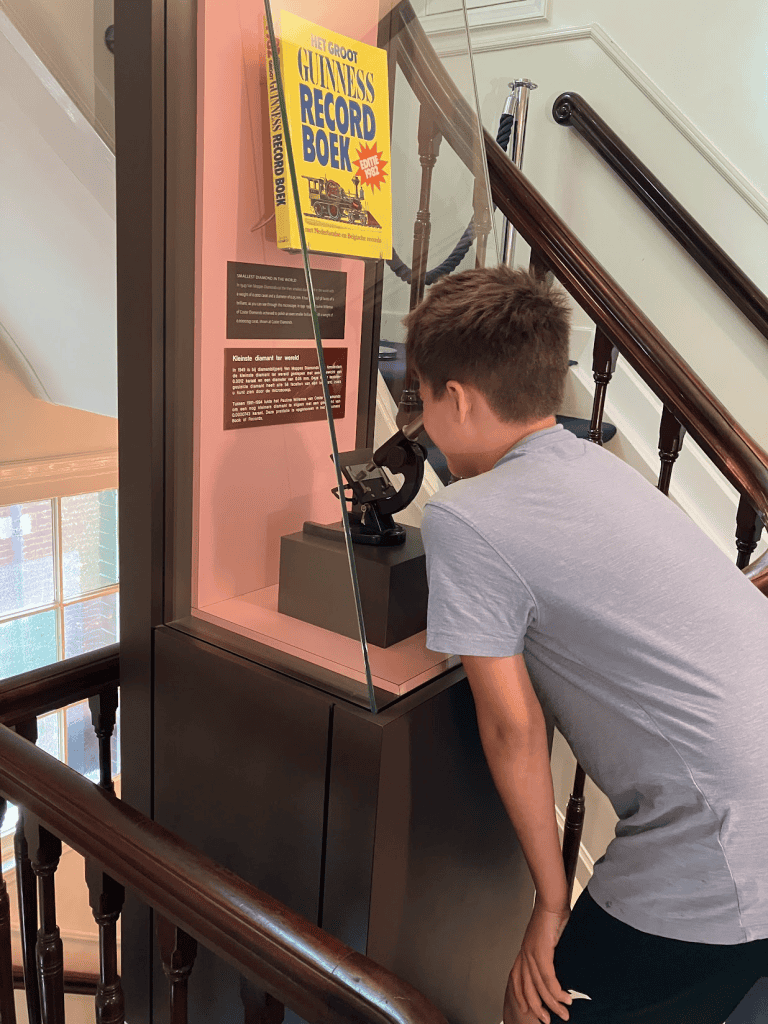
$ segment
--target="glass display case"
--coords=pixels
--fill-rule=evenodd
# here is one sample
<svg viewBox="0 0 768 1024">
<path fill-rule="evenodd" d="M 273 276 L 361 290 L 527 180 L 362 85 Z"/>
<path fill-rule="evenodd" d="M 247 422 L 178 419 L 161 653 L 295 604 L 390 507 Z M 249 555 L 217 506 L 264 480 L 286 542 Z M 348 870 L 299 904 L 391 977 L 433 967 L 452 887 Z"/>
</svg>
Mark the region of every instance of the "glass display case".
<svg viewBox="0 0 768 1024">
<path fill-rule="evenodd" d="M 116 31 L 123 52 L 118 91 L 118 271 L 121 419 L 121 684 L 124 799 L 214 860 L 418 988 L 457 1024 L 499 1019 L 512 942 L 524 933 L 534 892 L 522 852 L 484 760 L 469 686 L 458 661 L 425 648 L 426 575 L 419 528 L 424 503 L 448 481 L 445 463 L 413 422 L 419 407 L 406 379 L 403 318 L 441 272 L 497 258 L 467 43 L 442 39 L 446 73 L 410 2 L 275 0 L 165 0 L 159 17 L 143 5 L 121 5 Z M 133 1018 L 166 1020 L 160 977 L 151 986 L 142 944 L 151 924 L 130 906 L 124 915 L 123 978 Z M 240 978 L 200 949 L 190 994 L 190 1020 L 243 1020 Z"/>
<path fill-rule="evenodd" d="M 405 694 L 458 663 L 425 647 L 427 584 L 419 524 L 424 502 L 450 479 L 445 460 L 413 422 L 419 407 L 406 379 L 403 317 L 440 274 L 481 264 L 496 247 L 479 118 L 469 124 L 461 154 L 442 143 L 441 119 L 458 117 L 447 93 L 439 95 L 430 71 L 413 6 L 368 0 L 326 3 L 315 0 L 198 0 L 194 330 L 177 340 L 174 406 L 176 447 L 189 449 L 175 459 L 173 526 L 174 588 L 167 623 L 376 710 L 378 693 Z M 469 52 L 452 46 L 450 73 L 463 95 L 474 97 Z"/>
</svg>

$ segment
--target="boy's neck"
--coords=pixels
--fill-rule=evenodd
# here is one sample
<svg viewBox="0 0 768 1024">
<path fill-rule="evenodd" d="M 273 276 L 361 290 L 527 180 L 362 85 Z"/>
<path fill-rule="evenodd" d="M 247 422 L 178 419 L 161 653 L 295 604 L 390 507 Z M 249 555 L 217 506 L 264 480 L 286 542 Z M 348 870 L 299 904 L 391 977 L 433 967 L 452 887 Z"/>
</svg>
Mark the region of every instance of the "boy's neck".
<svg viewBox="0 0 768 1024">
<path fill-rule="evenodd" d="M 463 467 L 462 477 L 476 476 L 489 471 L 514 447 L 531 435 L 545 429 L 556 426 L 556 416 L 552 415 L 542 419 L 523 424 L 519 423 L 502 423 L 497 421 L 496 426 L 488 438 L 489 446 L 481 452 L 471 454 L 466 456 L 466 462 Z"/>
</svg>

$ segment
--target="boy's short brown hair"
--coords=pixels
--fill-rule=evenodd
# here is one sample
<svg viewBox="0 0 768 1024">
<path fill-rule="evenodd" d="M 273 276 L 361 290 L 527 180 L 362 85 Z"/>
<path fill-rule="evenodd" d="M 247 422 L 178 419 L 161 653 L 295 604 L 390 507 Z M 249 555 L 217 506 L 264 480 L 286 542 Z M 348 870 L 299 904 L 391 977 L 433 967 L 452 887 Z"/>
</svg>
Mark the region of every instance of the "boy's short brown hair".
<svg viewBox="0 0 768 1024">
<path fill-rule="evenodd" d="M 433 285 L 424 300 L 403 319 L 407 332 L 406 350 L 409 370 L 426 383 L 437 398 L 441 396 L 449 379 L 474 386 L 485 396 L 492 410 L 505 422 L 529 422 L 554 414 L 562 404 L 569 353 L 570 309 L 565 295 L 524 270 L 513 270 L 503 265 L 492 268 L 479 268 L 444 277 Z"/>
</svg>

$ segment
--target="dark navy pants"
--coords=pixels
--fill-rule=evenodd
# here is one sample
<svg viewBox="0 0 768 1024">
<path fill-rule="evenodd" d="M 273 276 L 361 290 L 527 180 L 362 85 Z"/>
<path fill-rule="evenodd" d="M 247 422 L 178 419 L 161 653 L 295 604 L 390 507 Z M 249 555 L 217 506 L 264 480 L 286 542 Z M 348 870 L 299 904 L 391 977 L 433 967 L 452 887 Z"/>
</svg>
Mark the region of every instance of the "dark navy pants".
<svg viewBox="0 0 768 1024">
<path fill-rule="evenodd" d="M 742 944 L 726 945 L 686 942 L 649 934 L 633 928 L 611 916 L 596 903 L 585 889 L 579 896 L 555 952 L 554 963 L 556 976 L 561 987 L 591 996 L 590 1000 L 575 998 L 569 1009 L 570 1021 L 575 1024 L 724 1024 L 759 979 L 768 975 L 768 938 Z M 763 1021 L 762 1015 L 751 1014 L 744 1020 Z M 550 1012 L 552 1022 L 560 1018 Z"/>
</svg>

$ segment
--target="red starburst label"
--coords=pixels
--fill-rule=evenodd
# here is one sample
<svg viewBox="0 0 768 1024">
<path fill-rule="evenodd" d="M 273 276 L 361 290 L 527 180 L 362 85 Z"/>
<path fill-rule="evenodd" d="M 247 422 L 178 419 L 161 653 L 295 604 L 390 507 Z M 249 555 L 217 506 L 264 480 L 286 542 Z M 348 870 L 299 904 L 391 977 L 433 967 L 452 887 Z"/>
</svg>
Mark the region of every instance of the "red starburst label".
<svg viewBox="0 0 768 1024">
<path fill-rule="evenodd" d="M 362 145 L 357 152 L 357 158 L 354 162 L 357 166 L 359 171 L 362 185 L 367 185 L 380 189 L 386 178 L 384 168 L 388 162 L 382 158 L 382 154 L 378 151 L 376 142 L 371 146 Z"/>
</svg>

